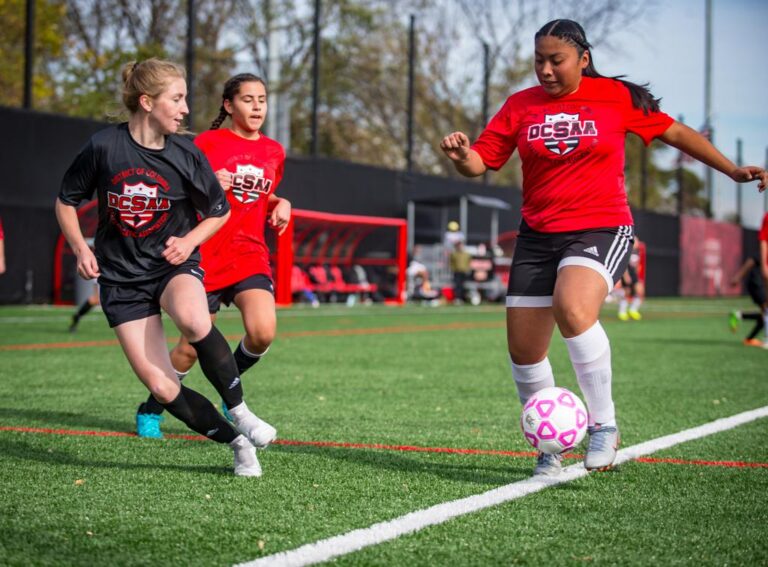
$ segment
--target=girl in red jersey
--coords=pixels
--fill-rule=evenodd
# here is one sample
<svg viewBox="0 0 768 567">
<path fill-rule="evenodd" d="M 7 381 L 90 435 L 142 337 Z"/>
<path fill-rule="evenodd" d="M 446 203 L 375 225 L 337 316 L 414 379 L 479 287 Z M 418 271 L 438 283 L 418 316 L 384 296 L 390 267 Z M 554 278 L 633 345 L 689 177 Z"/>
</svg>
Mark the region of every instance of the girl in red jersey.
<svg viewBox="0 0 768 567">
<path fill-rule="evenodd" d="M 291 213 L 290 201 L 275 196 L 275 191 L 282 178 L 286 154 L 281 144 L 260 133 L 267 113 L 267 95 L 264 80 L 252 74 L 239 74 L 225 82 L 220 113 L 209 129 L 197 137 L 194 142 L 207 156 L 227 196 L 232 211 L 229 222 L 201 247 L 202 260 L 201 267 L 205 270 L 204 283 L 208 297 L 209 311 L 213 321 L 222 303 L 234 303 L 241 313 L 246 334 L 235 349 L 234 356 L 240 374 L 258 362 L 268 350 L 275 336 L 276 322 L 273 282 L 264 232 L 267 222 L 282 232 L 287 227 Z M 160 425 L 162 408 L 150 398 L 138 408 L 137 429 L 140 436 L 161 437 Z M 171 359 L 179 377 L 186 375 L 197 359 L 197 353 L 183 336 L 171 353 Z M 237 423 L 240 407 L 234 408 L 224 399 L 224 412 Z M 230 128 L 218 129 L 228 115 L 232 119 Z"/>
<path fill-rule="evenodd" d="M 464 132 L 452 132 L 441 141 L 441 147 L 461 174 L 472 177 L 502 167 L 516 148 L 520 153 L 523 171 L 522 220 L 513 261 L 507 297 L 507 338 L 513 376 L 522 404 L 538 390 L 555 385 L 547 353 L 555 324 L 565 340 L 577 379 L 590 411 L 589 441 L 584 464 L 588 470 L 605 470 L 613 465 L 619 440 L 611 389 L 611 357 L 609 341 L 597 317 L 604 299 L 625 271 L 633 239 L 632 219 L 624 186 L 624 138 L 628 131 L 640 136 L 647 145 L 656 137 L 740 182 L 757 180 L 762 191 L 768 182 L 768 175 L 761 167 L 736 167 L 701 135 L 659 111 L 658 102 L 644 86 L 600 75 L 593 65 L 591 49 L 582 26 L 570 20 L 556 20 L 548 23 L 535 34 L 535 71 L 540 85 L 512 94 L 472 146 Z M 534 474 L 555 475 L 561 471 L 560 455 L 539 454 Z"/>
<path fill-rule="evenodd" d="M 187 113 L 185 69 L 171 62 L 151 59 L 129 64 L 123 69 L 123 101 L 130 114 L 129 121 L 95 133 L 65 174 L 56 204 L 56 215 L 64 235 L 76 256 L 79 275 L 86 279 L 98 277 L 102 308 L 133 370 L 152 395 L 152 399 L 193 430 L 217 442 L 230 444 L 235 454 L 235 474 L 242 476 L 261 476 L 261 470 L 254 447 L 268 445 L 275 438 L 275 430 L 252 414 L 231 426 L 205 397 L 179 383 L 166 348 L 161 309 L 167 313 L 199 356 L 205 375 L 229 403 L 242 402 L 242 390 L 235 362 L 226 341 L 208 317 L 198 247 L 226 222 L 230 209 L 220 185 L 202 152 L 185 137 L 176 135 Z M 97 193 L 99 217 L 94 249 L 92 252 L 81 233 L 76 207 Z"/>
</svg>

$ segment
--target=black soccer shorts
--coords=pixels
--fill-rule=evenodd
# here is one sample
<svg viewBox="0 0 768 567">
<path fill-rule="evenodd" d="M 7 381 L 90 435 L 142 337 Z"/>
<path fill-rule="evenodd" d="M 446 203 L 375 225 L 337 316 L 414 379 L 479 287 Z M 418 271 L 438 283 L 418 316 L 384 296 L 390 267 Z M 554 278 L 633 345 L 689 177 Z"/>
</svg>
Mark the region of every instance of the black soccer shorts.
<svg viewBox="0 0 768 567">
<path fill-rule="evenodd" d="M 241 281 L 230 286 L 213 291 L 207 293 L 209 313 L 214 314 L 220 310 L 222 302 L 228 307 L 233 301 L 236 295 L 243 291 L 254 289 L 261 289 L 269 292 L 274 295 L 274 285 L 272 279 L 268 276 L 264 274 L 257 274 L 248 277 Z"/>
<path fill-rule="evenodd" d="M 111 328 L 124 323 L 149 317 L 161 313 L 160 297 L 172 278 L 181 274 L 191 274 L 203 282 L 204 272 L 197 263 L 189 263 L 177 267 L 162 277 L 152 280 L 131 285 L 126 284 L 112 285 L 104 283 L 100 284 L 100 298 L 102 309 Z"/>
<path fill-rule="evenodd" d="M 603 276 L 606 283 L 606 295 L 611 291 L 627 267 L 634 240 L 634 228 L 630 225 L 557 233 L 544 233 L 533 231 L 523 220 L 518 236 L 511 269 L 506 303 L 506 307 L 551 307 L 553 294 L 558 271 L 564 266 L 577 265 L 593 269 Z"/>
</svg>

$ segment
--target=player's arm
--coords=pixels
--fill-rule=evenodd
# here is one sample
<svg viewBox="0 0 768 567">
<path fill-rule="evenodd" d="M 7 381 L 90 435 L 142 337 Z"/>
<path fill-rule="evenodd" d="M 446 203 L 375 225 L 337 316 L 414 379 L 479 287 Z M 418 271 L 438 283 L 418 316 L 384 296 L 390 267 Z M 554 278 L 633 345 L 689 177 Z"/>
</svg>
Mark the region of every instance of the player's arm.
<svg viewBox="0 0 768 567">
<path fill-rule="evenodd" d="M 55 210 L 57 219 L 63 234 L 77 258 L 77 268 L 79 275 L 85 279 L 93 279 L 100 275 L 98 264 L 94 255 L 87 243 L 82 233 L 79 222 L 75 206 L 65 204 L 61 200 L 57 198 L 55 206 Z"/>
<path fill-rule="evenodd" d="M 226 223 L 232 213 L 228 210 L 224 215 L 207 217 L 199 222 L 191 231 L 182 237 L 171 236 L 166 242 L 166 248 L 162 254 L 165 259 L 173 265 L 179 265 L 186 261 L 195 249 L 197 247 L 206 241 Z"/>
<path fill-rule="evenodd" d="M 457 171 L 461 174 L 467 177 L 474 177 L 482 175 L 487 171 L 487 167 L 478 153 L 470 147 L 470 142 L 468 137 L 462 132 L 454 132 L 443 138 L 440 144 L 440 148 L 453 163 Z"/>
<path fill-rule="evenodd" d="M 674 147 L 703 163 L 727 175 L 736 182 L 746 182 L 758 180 L 758 188 L 762 192 L 768 184 L 768 173 L 762 168 L 755 166 L 748 166 L 738 167 L 725 156 L 700 133 L 685 125 L 675 121 L 659 138 L 665 143 Z"/>
<path fill-rule="evenodd" d="M 761 270 L 763 278 L 765 282 L 766 287 L 768 287 L 768 241 L 762 240 L 760 243 L 760 250 Z"/>
<path fill-rule="evenodd" d="M 289 200 L 278 197 L 272 193 L 269 196 L 267 205 L 269 214 L 270 214 L 269 223 L 274 229 L 278 230 L 278 235 L 282 235 L 289 224 L 292 212 L 292 206 Z"/>
</svg>

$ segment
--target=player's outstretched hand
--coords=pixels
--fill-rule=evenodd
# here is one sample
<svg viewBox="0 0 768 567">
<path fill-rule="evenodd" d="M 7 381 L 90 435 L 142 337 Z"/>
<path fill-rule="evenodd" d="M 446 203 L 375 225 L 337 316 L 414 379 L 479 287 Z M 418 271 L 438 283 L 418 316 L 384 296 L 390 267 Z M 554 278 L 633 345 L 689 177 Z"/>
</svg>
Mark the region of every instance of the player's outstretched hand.
<svg viewBox="0 0 768 567">
<path fill-rule="evenodd" d="M 440 144 L 440 147 L 445 154 L 454 162 L 462 162 L 468 160 L 470 149 L 470 142 L 468 137 L 462 132 L 454 132 L 443 138 Z"/>
<path fill-rule="evenodd" d="M 755 166 L 745 166 L 736 168 L 731 174 L 732 179 L 737 182 L 748 182 L 758 180 L 758 188 L 760 192 L 764 191 L 768 185 L 768 171 L 762 168 Z"/>
<path fill-rule="evenodd" d="M 84 279 L 88 280 L 96 278 L 100 276 L 100 272 L 96 258 L 90 248 L 85 248 L 77 257 L 77 270 L 79 275 Z"/>
<path fill-rule="evenodd" d="M 226 169 L 223 168 L 215 172 L 215 174 L 224 191 L 227 191 L 231 188 L 233 179 L 233 174 Z"/>
<path fill-rule="evenodd" d="M 166 248 L 161 255 L 172 265 L 179 265 L 186 261 L 194 250 L 195 246 L 182 237 L 182 238 L 171 236 L 166 242 Z"/>
<path fill-rule="evenodd" d="M 269 222 L 272 227 L 278 231 L 278 235 L 282 235 L 286 230 L 291 218 L 291 203 L 287 199 L 281 198 L 274 207 L 269 218 Z"/>
</svg>

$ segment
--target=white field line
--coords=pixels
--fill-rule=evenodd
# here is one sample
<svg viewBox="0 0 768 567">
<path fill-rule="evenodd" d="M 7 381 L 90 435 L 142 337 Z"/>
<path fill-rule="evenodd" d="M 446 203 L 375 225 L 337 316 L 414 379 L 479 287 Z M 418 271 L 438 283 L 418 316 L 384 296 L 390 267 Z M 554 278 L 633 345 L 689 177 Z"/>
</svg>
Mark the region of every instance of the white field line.
<svg viewBox="0 0 768 567">
<path fill-rule="evenodd" d="M 316 564 L 409 534 L 430 526 L 443 523 L 453 518 L 511 501 L 533 493 L 587 476 L 583 463 L 565 467 L 558 478 L 531 478 L 510 484 L 476 495 L 440 504 L 364 528 L 302 546 L 298 548 L 239 564 L 235 567 L 262 567 L 266 566 L 295 567 Z M 616 460 L 618 464 L 693 440 L 731 429 L 758 419 L 768 417 L 768 406 L 766 406 L 642 443 L 620 450 Z"/>
</svg>

